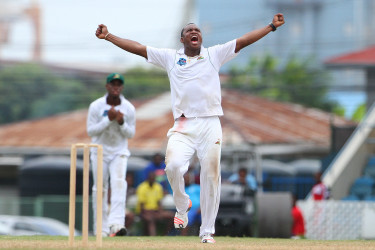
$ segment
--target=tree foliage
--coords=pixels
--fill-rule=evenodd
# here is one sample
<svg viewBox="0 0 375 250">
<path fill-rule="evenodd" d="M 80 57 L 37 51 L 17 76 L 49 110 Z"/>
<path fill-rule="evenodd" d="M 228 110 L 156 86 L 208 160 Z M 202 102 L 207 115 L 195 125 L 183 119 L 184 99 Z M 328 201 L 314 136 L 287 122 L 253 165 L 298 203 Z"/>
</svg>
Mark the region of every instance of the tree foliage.
<svg viewBox="0 0 375 250">
<path fill-rule="evenodd" d="M 366 114 L 366 105 L 365 103 L 360 105 L 359 105 L 354 112 L 352 116 L 352 120 L 357 122 L 361 122 L 365 116 Z"/>
<path fill-rule="evenodd" d="M 124 94 L 127 98 L 131 99 L 138 98 L 146 98 L 154 96 L 154 95 L 168 91 L 170 87 L 168 77 L 164 71 L 156 69 L 133 68 L 129 70 L 124 73 L 125 80 L 124 89 Z"/>
<path fill-rule="evenodd" d="M 9 123 L 24 120 L 34 119 L 48 116 L 59 113 L 88 107 L 91 102 L 106 93 L 105 84 L 106 77 L 103 75 L 103 79 L 98 79 L 86 74 L 77 74 L 54 72 L 41 65 L 35 64 L 21 64 L 13 66 L 2 66 L 0 69 L 0 124 Z M 125 82 L 123 94 L 129 99 L 138 98 L 146 98 L 165 91 L 169 90 L 169 82 L 166 73 L 156 69 L 151 70 L 136 68 L 123 73 L 125 77 Z"/>
<path fill-rule="evenodd" d="M 300 59 L 292 57 L 280 68 L 278 68 L 278 63 L 275 57 L 267 55 L 262 58 L 252 58 L 248 64 L 243 68 L 232 68 L 230 71 L 231 80 L 227 87 L 249 92 L 256 95 L 279 101 L 297 103 L 309 107 L 317 108 L 331 112 L 338 110 L 342 111 L 336 102 L 330 100 L 326 97 L 329 87 L 329 77 L 325 70 L 315 67 L 312 58 Z"/>
<path fill-rule="evenodd" d="M 64 79 L 53 74 L 43 67 L 33 64 L 24 64 L 22 65 L 3 67 L 0 72 L 0 123 L 8 123 L 21 120 L 43 117 L 65 111 L 84 107 L 88 102 L 90 97 L 82 94 L 85 90 L 84 86 L 77 81 Z"/>
<path fill-rule="evenodd" d="M 88 107 L 91 102 L 106 93 L 105 86 L 105 74 L 102 78 L 85 73 L 78 74 L 55 72 L 37 64 L 22 64 L 14 66 L 0 66 L 0 124 L 44 117 L 59 113 Z M 343 114 L 344 110 L 335 103 L 325 98 L 329 85 L 329 77 L 324 70 L 314 67 L 311 59 L 299 59 L 292 57 L 280 68 L 276 59 L 270 55 L 261 58 L 252 58 L 250 62 L 242 68 L 235 67 L 230 70 L 230 81 L 225 86 L 279 101 L 299 103 L 309 107 L 314 107 Z M 121 73 L 125 76 L 124 89 L 123 93 L 127 99 L 149 98 L 169 90 L 169 82 L 167 74 L 163 70 L 155 69 L 134 68 Z"/>
</svg>

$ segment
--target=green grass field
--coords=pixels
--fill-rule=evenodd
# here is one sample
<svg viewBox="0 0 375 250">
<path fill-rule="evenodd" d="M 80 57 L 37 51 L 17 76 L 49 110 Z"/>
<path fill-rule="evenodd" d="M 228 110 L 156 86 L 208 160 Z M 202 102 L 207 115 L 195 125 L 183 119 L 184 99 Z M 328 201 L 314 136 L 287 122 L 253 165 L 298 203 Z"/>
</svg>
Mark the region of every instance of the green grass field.
<svg viewBox="0 0 375 250">
<path fill-rule="evenodd" d="M 103 249 L 182 249 L 186 250 L 189 249 L 268 249 L 266 250 L 281 249 L 289 250 L 292 249 L 314 249 L 318 250 L 333 249 L 375 249 L 375 241 L 356 240 L 340 241 L 323 241 L 302 239 L 304 240 L 283 239 L 251 238 L 215 237 L 216 244 L 204 244 L 200 243 L 199 238 L 191 236 L 187 237 L 175 236 L 177 237 L 140 237 L 132 236 L 127 237 L 103 238 Z M 16 249 L 20 248 L 27 249 L 52 249 L 69 248 L 68 243 L 68 237 L 56 236 L 0 236 L 0 248 Z M 74 249 L 83 249 L 79 236 L 75 241 Z M 89 248 L 96 248 L 94 237 L 90 237 Z"/>
</svg>

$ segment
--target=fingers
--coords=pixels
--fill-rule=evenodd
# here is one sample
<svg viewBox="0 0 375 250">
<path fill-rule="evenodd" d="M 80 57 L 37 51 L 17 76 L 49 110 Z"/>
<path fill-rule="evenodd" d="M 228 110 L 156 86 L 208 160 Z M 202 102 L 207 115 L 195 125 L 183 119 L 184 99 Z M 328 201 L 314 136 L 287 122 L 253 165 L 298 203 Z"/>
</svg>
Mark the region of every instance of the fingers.
<svg viewBox="0 0 375 250">
<path fill-rule="evenodd" d="M 117 115 L 117 111 L 115 110 L 113 104 L 110 109 L 108 111 L 108 117 L 110 121 L 114 120 L 115 119 Z"/>
<path fill-rule="evenodd" d="M 117 110 L 116 118 L 118 119 L 122 119 L 124 115 L 122 112 L 118 111 Z"/>
<path fill-rule="evenodd" d="M 106 33 L 108 33 L 107 27 L 103 24 L 99 24 L 97 28 L 95 34 L 98 38 L 102 39 L 104 38 Z"/>
<path fill-rule="evenodd" d="M 284 15 L 281 13 L 279 13 L 275 15 L 273 21 L 274 25 L 277 27 L 278 27 L 284 24 L 285 22 Z"/>
<path fill-rule="evenodd" d="M 277 15 L 278 21 L 283 22 L 284 22 L 284 16 L 282 14 L 278 14 L 280 15 Z"/>
<path fill-rule="evenodd" d="M 102 28 L 101 30 L 100 25 L 96 30 L 95 34 L 98 38 L 102 33 Z"/>
<path fill-rule="evenodd" d="M 122 113 L 119 111 L 117 111 L 116 119 L 118 123 L 118 124 L 122 125 L 124 122 L 124 117 L 123 113 Z"/>
</svg>

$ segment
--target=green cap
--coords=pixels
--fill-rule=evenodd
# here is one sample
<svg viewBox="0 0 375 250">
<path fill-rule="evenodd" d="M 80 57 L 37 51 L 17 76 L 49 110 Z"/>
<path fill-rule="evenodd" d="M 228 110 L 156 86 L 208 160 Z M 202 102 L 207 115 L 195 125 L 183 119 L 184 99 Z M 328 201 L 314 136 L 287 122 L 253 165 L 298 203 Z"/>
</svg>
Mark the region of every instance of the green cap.
<svg viewBox="0 0 375 250">
<path fill-rule="evenodd" d="M 120 80 L 123 84 L 124 82 L 124 78 L 121 74 L 115 73 L 113 73 L 107 76 L 107 83 L 108 83 L 114 80 Z"/>
</svg>

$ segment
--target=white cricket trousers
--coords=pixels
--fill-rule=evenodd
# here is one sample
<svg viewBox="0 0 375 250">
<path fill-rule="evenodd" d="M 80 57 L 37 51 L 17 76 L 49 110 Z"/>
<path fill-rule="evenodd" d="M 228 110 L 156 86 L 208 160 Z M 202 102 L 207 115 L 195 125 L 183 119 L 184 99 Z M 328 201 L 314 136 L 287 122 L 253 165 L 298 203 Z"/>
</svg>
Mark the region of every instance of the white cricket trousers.
<svg viewBox="0 0 375 250">
<path fill-rule="evenodd" d="M 116 224 L 124 225 L 125 221 L 126 203 L 127 183 L 125 178 L 127 170 L 128 157 L 124 155 L 104 155 L 103 160 L 103 207 L 102 228 L 102 232 L 109 234 L 109 226 Z M 91 159 L 93 178 L 92 196 L 93 218 L 93 230 L 96 235 L 96 200 L 97 190 L 96 186 L 97 180 L 97 157 L 95 153 L 91 153 Z M 111 204 L 108 212 L 108 192 L 109 182 L 110 180 L 111 194 L 110 200 Z"/>
<path fill-rule="evenodd" d="M 188 171 L 190 160 L 196 151 L 201 166 L 200 177 L 200 202 L 202 222 L 200 229 L 199 236 L 209 233 L 214 235 L 215 231 L 215 222 L 218 211 L 220 199 L 221 177 L 220 161 L 221 155 L 222 131 L 219 117 L 213 117 L 189 118 L 181 117 L 176 119 L 173 128 L 169 129 L 168 136 L 169 138 L 166 153 L 166 173 L 172 188 L 174 201 L 178 212 L 183 213 L 188 209 L 189 197 L 186 193 L 183 175 Z"/>
</svg>

